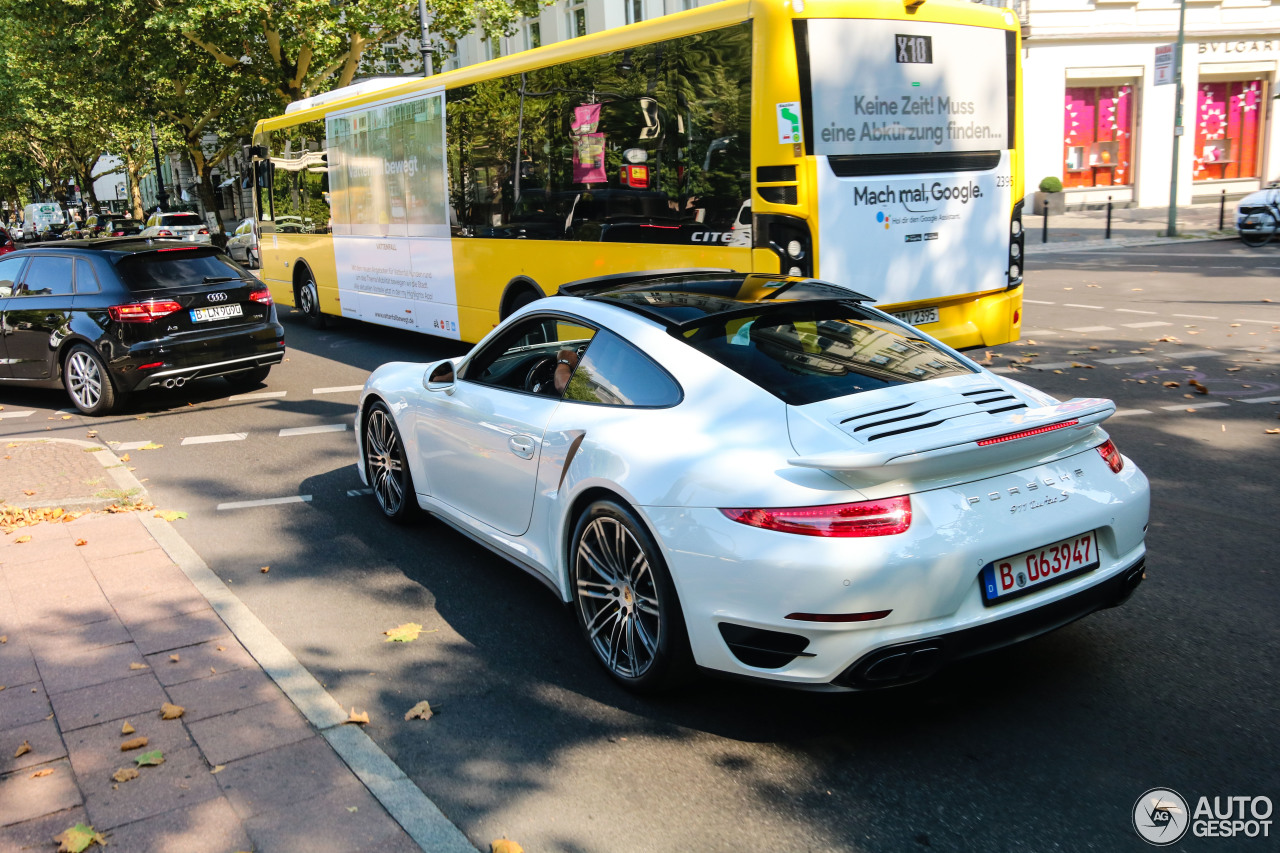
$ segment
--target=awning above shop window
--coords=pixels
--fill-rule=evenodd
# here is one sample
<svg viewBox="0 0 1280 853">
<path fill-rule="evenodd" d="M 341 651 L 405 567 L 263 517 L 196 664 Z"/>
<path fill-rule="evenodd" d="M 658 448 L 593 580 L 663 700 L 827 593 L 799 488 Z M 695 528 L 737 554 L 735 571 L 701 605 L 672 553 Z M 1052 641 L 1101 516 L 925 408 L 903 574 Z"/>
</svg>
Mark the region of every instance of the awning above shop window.
<svg viewBox="0 0 1280 853">
<path fill-rule="evenodd" d="M 1199 78 L 1204 79 L 1211 77 L 1221 79 L 1245 79 L 1273 74 L 1276 70 L 1277 64 L 1275 60 L 1263 60 L 1248 62 L 1204 63 L 1198 66 Z"/>
<path fill-rule="evenodd" d="M 1085 68 L 1066 68 L 1066 77 L 1069 82 L 1087 82 L 1096 85 L 1111 82 L 1120 83 L 1134 80 L 1143 77 L 1143 68 L 1139 66 L 1109 66 L 1107 67 Z"/>
</svg>

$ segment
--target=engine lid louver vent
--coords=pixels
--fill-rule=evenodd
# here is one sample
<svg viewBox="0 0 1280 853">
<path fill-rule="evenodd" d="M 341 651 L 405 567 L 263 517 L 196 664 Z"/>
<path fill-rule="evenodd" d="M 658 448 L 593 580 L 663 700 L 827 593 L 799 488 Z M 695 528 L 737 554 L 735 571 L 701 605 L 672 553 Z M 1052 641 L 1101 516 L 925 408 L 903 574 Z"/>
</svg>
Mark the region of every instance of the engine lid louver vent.
<svg viewBox="0 0 1280 853">
<path fill-rule="evenodd" d="M 905 433 L 947 428 L 950 422 L 983 414 L 994 415 L 1028 407 L 1008 390 L 992 386 L 894 406 L 878 408 L 863 412 L 843 412 L 832 417 L 831 421 L 847 434 L 864 443 L 872 443 L 878 440 Z"/>
</svg>

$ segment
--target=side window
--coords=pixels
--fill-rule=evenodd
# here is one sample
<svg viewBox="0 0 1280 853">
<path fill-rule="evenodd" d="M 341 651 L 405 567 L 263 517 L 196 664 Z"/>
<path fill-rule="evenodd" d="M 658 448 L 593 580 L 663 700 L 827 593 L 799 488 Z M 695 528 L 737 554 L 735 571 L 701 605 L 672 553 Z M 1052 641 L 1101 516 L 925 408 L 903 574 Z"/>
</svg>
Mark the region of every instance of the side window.
<svg viewBox="0 0 1280 853">
<path fill-rule="evenodd" d="M 75 262 L 75 291 L 79 294 L 98 293 L 102 291 L 96 275 L 90 262 L 78 258 Z"/>
<path fill-rule="evenodd" d="M 467 381 L 513 390 L 559 397 L 571 381 L 572 374 L 596 333 L 594 329 L 577 324 L 564 318 L 543 316 L 530 318 L 514 326 L 489 344 L 469 361 L 461 378 Z"/>
<path fill-rule="evenodd" d="M 277 233 L 329 233 L 331 229 L 330 200 L 327 165 L 325 125 L 323 121 L 313 121 L 271 133 L 270 151 L 272 168 L 271 201 Z"/>
<path fill-rule="evenodd" d="M 675 406 L 682 398 L 681 389 L 672 377 L 632 346 L 610 332 L 602 331 L 596 335 L 569 383 L 565 396 L 566 400 L 615 406 L 648 407 Z"/>
<path fill-rule="evenodd" d="M 64 257 L 37 257 L 32 259 L 24 277 L 18 296 L 54 296 L 69 295 L 73 294 L 72 275 L 72 258 Z"/>
<path fill-rule="evenodd" d="M 0 261 L 0 298 L 11 296 L 15 288 L 15 282 L 19 281 L 21 272 L 26 260 L 25 258 L 12 258 Z"/>
</svg>

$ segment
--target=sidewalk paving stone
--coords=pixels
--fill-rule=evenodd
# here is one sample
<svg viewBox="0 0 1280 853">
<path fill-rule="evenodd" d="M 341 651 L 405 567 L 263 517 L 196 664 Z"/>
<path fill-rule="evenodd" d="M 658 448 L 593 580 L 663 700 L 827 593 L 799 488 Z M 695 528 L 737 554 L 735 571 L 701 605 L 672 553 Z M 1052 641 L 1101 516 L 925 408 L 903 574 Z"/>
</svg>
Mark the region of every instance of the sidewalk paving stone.
<svg viewBox="0 0 1280 853">
<path fill-rule="evenodd" d="M 50 839 L 78 823 L 88 823 L 88 816 L 82 805 L 7 826 L 0 826 L 0 851 L 50 851 L 55 849 Z"/>
<path fill-rule="evenodd" d="M 70 760 L 77 775 L 85 780 L 97 776 L 108 778 L 119 768 L 134 765 L 133 759 L 143 752 L 159 749 L 166 755 L 195 745 L 186 728 L 179 720 L 162 721 L 157 714 L 147 713 L 64 733 L 64 739 Z M 146 737 L 149 743 L 140 750 L 121 751 L 121 743 L 138 737 Z M 133 734 L 125 735 L 120 732 L 126 720 L 137 730 Z"/>
<path fill-rule="evenodd" d="M 190 723 L 277 700 L 280 694 L 274 683 L 259 669 L 248 670 L 242 669 L 170 686 L 167 691 L 172 702 L 187 709 L 183 719 Z"/>
<path fill-rule="evenodd" d="M 87 650 L 81 650 L 65 646 L 57 647 L 37 656 L 37 664 L 46 689 L 51 695 L 124 678 L 137 677 L 142 671 L 130 670 L 129 664 L 143 661 L 143 656 L 136 644 L 128 643 Z"/>
<path fill-rule="evenodd" d="M 26 768 L 68 757 L 57 722 L 44 719 L 0 732 L 0 776 Z M 30 746 L 30 751 L 18 757 L 15 752 L 25 743 Z"/>
<path fill-rule="evenodd" d="M 180 616 L 157 620 L 133 626 L 132 631 L 135 643 L 144 654 L 173 650 L 231 636 L 229 630 L 212 609 L 207 607 L 202 610 L 190 612 Z"/>
<path fill-rule="evenodd" d="M 8 688 L 0 693 L 0 735 L 10 729 L 43 719 L 53 713 L 43 683 L 34 684 Z"/>
<path fill-rule="evenodd" d="M 58 723 L 64 733 L 89 726 L 134 717 L 158 714 L 161 706 L 169 697 L 151 672 L 137 672 L 135 677 L 123 678 L 101 684 L 51 695 L 51 700 Z"/>
<path fill-rule="evenodd" d="M 158 620 L 167 616 L 181 615 L 209 607 L 208 602 L 187 578 L 179 576 L 160 582 L 147 585 L 147 593 L 133 597 L 112 597 L 112 603 L 119 618 L 126 624 L 130 625 Z"/>
<path fill-rule="evenodd" d="M 310 737 L 313 733 L 308 722 L 288 700 L 284 698 L 188 724 L 191 734 L 212 764 L 223 764 Z"/>
<path fill-rule="evenodd" d="M 313 735 L 301 741 L 227 763 L 215 778 L 231 805 L 242 818 L 279 810 L 333 789 L 360 784 L 323 738 Z M 278 780 L 285 777 L 295 780 L 297 784 L 281 785 Z"/>
<path fill-rule="evenodd" d="M 0 777 L 0 826 L 18 823 L 82 804 L 82 797 L 70 764 L 65 758 L 39 767 L 27 767 Z M 53 770 L 52 774 L 35 778 L 32 773 L 45 769 Z"/>
<path fill-rule="evenodd" d="M 412 843 L 400 828 L 381 819 L 381 806 L 363 786 L 345 786 L 313 797 L 284 809 L 259 815 L 244 821 L 257 853 L 294 853 L 303 848 L 309 853 L 351 853 L 362 850 L 393 851 L 418 849 L 404 845 Z"/>
<path fill-rule="evenodd" d="M 210 677 L 214 675 L 246 668 L 259 669 L 258 664 L 235 638 L 229 637 L 183 648 L 178 662 L 171 661 L 168 653 L 163 652 L 147 656 L 145 662 L 149 664 L 162 684 L 168 686 Z"/>
<path fill-rule="evenodd" d="M 105 771 L 78 775 L 87 810 L 94 826 L 100 831 L 179 809 L 186 809 L 199 802 L 219 797 L 221 793 L 204 758 L 195 747 L 164 751 L 164 764 L 140 767 L 138 777 L 126 782 L 116 783 L 112 777 L 117 769 L 136 766 L 133 758 L 138 754 L 155 748 L 150 745 L 144 749 L 133 753 L 121 753 L 117 764 Z"/>
<path fill-rule="evenodd" d="M 9 635 L 9 642 L 0 646 L 0 686 L 11 689 L 37 681 L 39 677 L 34 658 L 29 648 L 25 643 L 15 641 L 14 635 Z"/>
<path fill-rule="evenodd" d="M 178 810 L 171 811 L 117 827 L 105 834 L 110 844 L 109 850 L 127 851 L 131 853 L 227 853 L 252 850 L 252 844 L 238 818 L 225 799 L 215 798 Z"/>
<path fill-rule="evenodd" d="M 82 624 L 74 628 L 60 627 L 53 631 L 41 630 L 46 626 L 34 625 L 28 635 L 28 641 L 32 652 L 37 659 L 56 652 L 63 651 L 65 646 L 74 646 L 73 651 L 84 651 L 132 642 L 131 635 L 123 623 L 113 613 L 104 619 Z"/>
</svg>

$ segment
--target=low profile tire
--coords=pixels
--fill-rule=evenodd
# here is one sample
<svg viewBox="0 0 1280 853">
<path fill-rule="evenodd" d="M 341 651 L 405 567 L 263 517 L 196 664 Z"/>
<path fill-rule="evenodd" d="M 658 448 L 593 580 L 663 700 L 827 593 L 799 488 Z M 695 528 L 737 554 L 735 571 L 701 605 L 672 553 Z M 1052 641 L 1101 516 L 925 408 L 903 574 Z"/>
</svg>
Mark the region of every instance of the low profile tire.
<svg viewBox="0 0 1280 853">
<path fill-rule="evenodd" d="M 123 398 L 115 389 L 107 368 L 96 352 L 88 346 L 77 344 L 68 353 L 63 365 L 63 384 L 72 402 L 80 412 L 90 416 L 100 416 L 111 413 Z"/>
<path fill-rule="evenodd" d="M 505 316 L 509 316 L 524 307 L 538 300 L 540 295 L 529 289 L 524 289 L 512 298 Z"/>
<path fill-rule="evenodd" d="M 403 524 L 412 518 L 417 506 L 416 494 L 413 488 L 404 445 L 389 409 L 383 402 L 373 404 L 365 420 L 363 443 L 365 473 L 377 503 L 383 514 L 393 522 Z"/>
<path fill-rule="evenodd" d="M 261 263 L 256 250 L 252 249 L 246 249 L 246 265 L 252 270 L 261 269 Z"/>
<path fill-rule="evenodd" d="M 616 681 L 635 693 L 654 693 L 669 689 L 689 680 L 694 668 L 682 611 L 672 580 L 660 552 L 649 533 L 630 510 L 610 500 L 592 502 L 575 525 L 570 554 L 571 577 L 574 593 L 574 608 L 583 635 L 596 658 Z"/>
<path fill-rule="evenodd" d="M 266 380 L 271 370 L 271 366 L 260 366 L 249 370 L 225 375 L 226 380 L 234 389 L 242 389 L 258 387 Z"/>
<path fill-rule="evenodd" d="M 1275 236 L 1277 225 L 1276 217 L 1269 211 L 1257 211 L 1247 215 L 1239 229 L 1240 238 L 1245 245 L 1252 247 L 1259 247 L 1266 244 Z"/>
<path fill-rule="evenodd" d="M 326 325 L 326 317 L 320 310 L 318 288 L 313 278 L 309 274 L 306 280 L 298 288 L 296 303 L 297 307 L 304 315 L 308 324 L 315 329 L 324 329 Z"/>
</svg>

